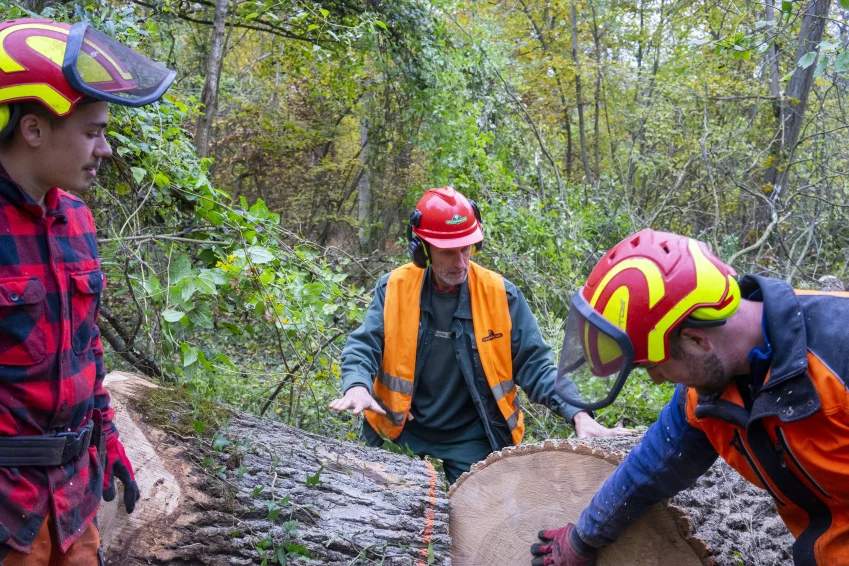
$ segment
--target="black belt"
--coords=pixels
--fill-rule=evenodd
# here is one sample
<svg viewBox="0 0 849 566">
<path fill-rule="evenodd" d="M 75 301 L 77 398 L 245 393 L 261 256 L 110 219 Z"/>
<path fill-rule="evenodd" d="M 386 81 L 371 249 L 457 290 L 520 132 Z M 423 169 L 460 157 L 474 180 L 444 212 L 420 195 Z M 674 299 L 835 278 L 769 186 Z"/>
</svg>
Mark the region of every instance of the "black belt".
<svg viewBox="0 0 849 566">
<path fill-rule="evenodd" d="M 73 432 L 63 432 L 51 435 L 0 437 L 0 467 L 61 466 L 79 458 L 92 445 L 93 421 L 89 420 L 82 428 Z"/>
</svg>

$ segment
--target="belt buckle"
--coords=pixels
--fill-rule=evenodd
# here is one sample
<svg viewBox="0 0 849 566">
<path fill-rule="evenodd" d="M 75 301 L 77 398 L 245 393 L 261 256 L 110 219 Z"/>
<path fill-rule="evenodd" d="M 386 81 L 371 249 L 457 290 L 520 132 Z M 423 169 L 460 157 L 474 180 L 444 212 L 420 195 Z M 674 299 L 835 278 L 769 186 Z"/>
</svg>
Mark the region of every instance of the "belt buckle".
<svg viewBox="0 0 849 566">
<path fill-rule="evenodd" d="M 80 456 L 83 450 L 89 446 L 92 432 L 93 425 L 92 421 L 88 421 L 83 427 L 76 431 L 72 431 L 60 432 L 55 435 L 59 438 L 64 438 L 65 442 L 62 458 L 63 464 Z"/>
</svg>

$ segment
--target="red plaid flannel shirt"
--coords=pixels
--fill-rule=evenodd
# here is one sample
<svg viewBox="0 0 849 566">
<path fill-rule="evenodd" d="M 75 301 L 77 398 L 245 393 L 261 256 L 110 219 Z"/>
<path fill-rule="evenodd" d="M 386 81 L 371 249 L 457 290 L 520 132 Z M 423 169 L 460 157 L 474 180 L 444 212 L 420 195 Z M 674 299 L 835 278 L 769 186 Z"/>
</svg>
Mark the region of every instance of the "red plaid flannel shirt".
<svg viewBox="0 0 849 566">
<path fill-rule="evenodd" d="M 103 285 L 93 216 L 83 201 L 56 187 L 46 194 L 46 213 L 0 170 L 0 436 L 41 435 L 80 429 L 97 409 L 102 412 L 105 433 L 115 434 L 108 394 L 103 387 L 102 343 L 96 323 Z M 53 510 L 57 535 L 63 551 L 72 545 L 95 518 L 102 494 L 102 470 L 95 447 L 90 447 L 88 456 L 58 467 L 0 468 L 0 543 L 27 553 L 49 510 Z"/>
</svg>

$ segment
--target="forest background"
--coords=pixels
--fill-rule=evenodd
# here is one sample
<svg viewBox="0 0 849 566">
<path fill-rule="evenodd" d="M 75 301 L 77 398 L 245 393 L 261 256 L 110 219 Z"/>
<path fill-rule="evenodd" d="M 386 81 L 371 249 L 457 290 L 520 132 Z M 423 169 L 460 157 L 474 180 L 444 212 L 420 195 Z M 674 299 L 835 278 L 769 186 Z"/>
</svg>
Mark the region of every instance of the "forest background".
<svg viewBox="0 0 849 566">
<path fill-rule="evenodd" d="M 356 419 L 327 411 L 326 404 L 339 394 L 339 355 L 347 334 L 362 320 L 377 277 L 405 261 L 404 231 L 410 210 L 425 188 L 449 184 L 481 203 L 487 244 L 477 261 L 504 274 L 525 293 L 549 343 L 558 350 L 569 298 L 604 251 L 627 234 L 645 227 L 680 232 L 703 240 L 741 273 L 754 272 L 784 279 L 800 287 L 820 287 L 825 276 L 844 280 L 849 252 L 847 78 L 849 67 L 849 0 L 574 0 L 325 0 L 153 0 L 74 2 L 0 0 L 1 19 L 41 16 L 70 21 L 84 19 L 179 72 L 164 102 L 138 110 L 113 106 L 108 136 L 115 150 L 87 201 L 96 215 L 107 287 L 99 325 L 107 343 L 108 367 L 132 369 L 186 388 L 201 433 L 206 425 L 200 405 L 208 399 L 334 437 L 357 439 Z M 640 375 L 599 419 L 606 424 L 648 425 L 671 392 Z M 562 420 L 526 400 L 530 440 L 571 433 Z"/>
</svg>

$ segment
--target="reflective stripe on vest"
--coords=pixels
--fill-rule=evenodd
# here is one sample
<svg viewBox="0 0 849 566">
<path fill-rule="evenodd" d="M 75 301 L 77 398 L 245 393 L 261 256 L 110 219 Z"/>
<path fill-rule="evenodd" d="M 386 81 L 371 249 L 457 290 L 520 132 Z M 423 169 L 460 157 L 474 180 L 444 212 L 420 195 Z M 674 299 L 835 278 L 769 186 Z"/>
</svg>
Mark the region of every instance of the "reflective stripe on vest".
<svg viewBox="0 0 849 566">
<path fill-rule="evenodd" d="M 376 431 L 393 440 L 400 435 L 411 407 L 420 315 L 420 300 L 424 271 L 411 263 L 391 271 L 387 284 L 384 308 L 384 341 L 383 364 L 374 384 L 375 399 L 388 412 L 385 417 L 370 411 L 365 412 L 368 422 Z M 476 344 L 487 381 L 501 413 L 509 427 L 514 445 L 521 443 L 524 433 L 524 420 L 519 405 L 517 388 L 512 378 L 511 330 L 512 326 L 503 277 L 471 262 L 468 282 Z"/>
</svg>

